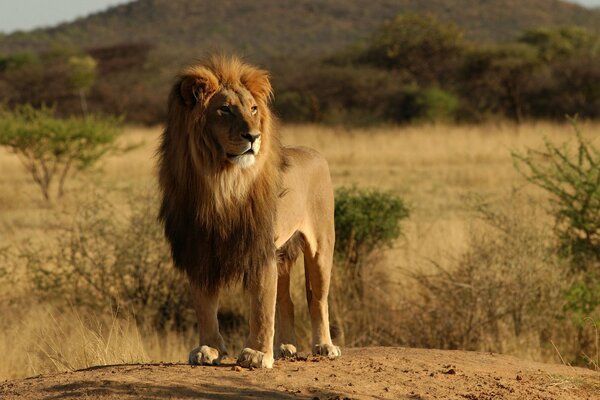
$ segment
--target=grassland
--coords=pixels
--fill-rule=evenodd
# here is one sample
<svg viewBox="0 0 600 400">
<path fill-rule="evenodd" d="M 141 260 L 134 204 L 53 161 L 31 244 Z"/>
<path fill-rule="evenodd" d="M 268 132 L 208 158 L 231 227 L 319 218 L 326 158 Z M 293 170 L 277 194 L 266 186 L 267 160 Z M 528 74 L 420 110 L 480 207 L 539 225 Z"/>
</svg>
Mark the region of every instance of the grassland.
<svg viewBox="0 0 600 400">
<path fill-rule="evenodd" d="M 543 204 L 546 199 L 544 194 L 527 185 L 513 167 L 511 152 L 541 147 L 544 137 L 559 141 L 569 140 L 573 131 L 566 125 L 533 123 L 520 126 L 493 124 L 473 126 L 428 126 L 357 129 L 333 128 L 318 126 L 283 126 L 284 144 L 310 146 L 322 152 L 329 160 L 334 186 L 351 185 L 388 189 L 403 197 L 411 207 L 412 215 L 405 225 L 405 235 L 383 257 L 378 267 L 389 280 L 403 280 L 402 272 L 423 266 L 423 259 L 434 260 L 442 267 L 447 266 L 468 249 L 473 229 L 479 223 L 467 201 L 474 194 L 517 210 L 524 210 L 531 202 Z M 58 310 L 33 298 L 23 262 L 17 258 L 18 249 L 31 242 L 47 248 L 56 246 L 56 233 L 73 219 L 82 201 L 98 195 L 105 196 L 119 206 L 114 213 L 125 212 L 128 197 L 133 193 L 156 191 L 154 154 L 160 129 L 128 127 L 121 140 L 127 143 L 143 143 L 132 152 L 107 158 L 99 171 L 79 175 L 71 181 L 65 198 L 51 206 L 44 203 L 40 194 L 15 157 L 0 149 L 0 228 L 1 270 L 9 273 L 0 277 L 0 379 L 4 379 L 98 364 L 122 362 L 184 360 L 194 340 L 193 332 L 184 336 L 168 332 L 158 333 L 140 329 L 131 321 L 102 316 L 81 315 L 78 310 Z M 541 353 L 523 346 L 507 346 L 508 351 L 519 356 L 540 359 Z M 600 132 L 599 124 L 582 124 L 582 130 L 590 136 Z M 515 189 L 528 194 L 516 201 L 509 196 Z M 547 218 L 537 218 L 540 230 L 549 227 Z M 307 331 L 300 318 L 298 330 Z M 89 323 L 90 319 L 98 318 L 98 326 Z M 393 299 L 397 293 L 383 293 Z M 559 358 L 545 356 L 545 361 Z M 402 311 L 401 302 L 394 307 Z M 303 295 L 299 292 L 294 297 L 301 299 Z"/>
</svg>

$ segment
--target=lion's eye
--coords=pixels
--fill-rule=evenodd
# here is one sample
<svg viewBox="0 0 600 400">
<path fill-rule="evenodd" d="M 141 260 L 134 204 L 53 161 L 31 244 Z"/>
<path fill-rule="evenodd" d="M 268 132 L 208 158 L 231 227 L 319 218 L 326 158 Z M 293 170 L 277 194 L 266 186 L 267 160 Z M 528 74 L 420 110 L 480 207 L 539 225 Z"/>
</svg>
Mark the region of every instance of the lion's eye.
<svg viewBox="0 0 600 400">
<path fill-rule="evenodd" d="M 231 108 L 230 110 L 229 106 L 225 105 L 219 108 L 220 111 L 224 113 L 231 113 Z"/>
<path fill-rule="evenodd" d="M 257 113 L 258 109 L 258 108 L 256 105 L 251 107 L 251 111 L 252 115 L 255 115 Z"/>
</svg>

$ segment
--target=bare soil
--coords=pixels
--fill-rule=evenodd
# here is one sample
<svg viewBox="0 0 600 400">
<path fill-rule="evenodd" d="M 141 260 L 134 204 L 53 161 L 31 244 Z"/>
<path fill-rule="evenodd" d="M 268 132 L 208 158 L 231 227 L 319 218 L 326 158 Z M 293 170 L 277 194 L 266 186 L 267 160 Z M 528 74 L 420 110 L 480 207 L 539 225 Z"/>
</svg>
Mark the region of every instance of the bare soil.
<svg viewBox="0 0 600 400">
<path fill-rule="evenodd" d="M 334 360 L 309 356 L 291 360 L 278 360 L 273 370 L 245 369 L 235 366 L 233 359 L 226 359 L 222 366 L 192 366 L 184 364 L 152 364 L 101 366 L 66 373 L 28 378 L 0 383 L 0 399 L 167 399 L 253 399 L 257 398 L 280 399 L 470 399 L 600 399 L 600 372 L 560 365 L 537 363 L 499 354 L 470 352 L 378 347 L 345 349 L 341 358 Z"/>
</svg>

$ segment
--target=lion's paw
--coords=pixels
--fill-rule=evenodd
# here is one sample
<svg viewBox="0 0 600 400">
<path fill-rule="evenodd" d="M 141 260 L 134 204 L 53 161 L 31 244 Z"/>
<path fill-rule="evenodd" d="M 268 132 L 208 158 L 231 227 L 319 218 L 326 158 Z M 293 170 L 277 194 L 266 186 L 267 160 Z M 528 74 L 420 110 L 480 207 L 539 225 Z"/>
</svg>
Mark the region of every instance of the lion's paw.
<svg viewBox="0 0 600 400">
<path fill-rule="evenodd" d="M 250 368 L 250 367 L 257 368 L 272 368 L 274 361 L 272 356 L 260 351 L 253 350 L 249 348 L 244 348 L 238 358 L 237 362 L 240 366 Z"/>
<path fill-rule="evenodd" d="M 313 346 L 313 353 L 314 355 L 318 355 L 325 356 L 329 358 L 335 358 L 341 356 L 341 351 L 339 347 L 332 344 L 317 344 Z"/>
<path fill-rule="evenodd" d="M 296 348 L 293 344 L 281 344 L 277 350 L 276 348 L 276 356 L 279 358 L 286 358 L 295 357 L 297 353 L 297 349 Z"/>
<path fill-rule="evenodd" d="M 202 346 L 194 349 L 190 352 L 189 357 L 189 364 L 196 365 L 219 365 L 222 359 L 225 354 L 221 353 L 217 349 L 204 345 Z"/>
</svg>

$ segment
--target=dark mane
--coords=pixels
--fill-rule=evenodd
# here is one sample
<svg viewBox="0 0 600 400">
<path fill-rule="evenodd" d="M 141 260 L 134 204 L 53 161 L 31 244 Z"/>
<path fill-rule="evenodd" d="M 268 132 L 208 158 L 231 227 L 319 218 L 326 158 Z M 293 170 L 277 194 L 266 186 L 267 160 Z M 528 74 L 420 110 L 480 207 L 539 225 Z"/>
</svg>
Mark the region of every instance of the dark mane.
<svg viewBox="0 0 600 400">
<path fill-rule="evenodd" d="M 243 63 L 236 58 L 215 58 L 207 65 L 197 66 L 187 70 L 173 87 L 169 100 L 168 122 L 158 150 L 159 181 L 162 197 L 159 219 L 164 225 L 165 234 L 170 244 L 175 267 L 186 273 L 195 284 L 208 290 L 227 285 L 243 278 L 246 285 L 252 282 L 266 263 L 275 262 L 276 252 L 274 241 L 274 229 L 277 197 L 281 191 L 281 172 L 286 163 L 282 155 L 282 146 L 272 127 L 272 118 L 268 105 L 271 89 L 265 72 Z M 244 85 L 262 105 L 266 111 L 262 125 L 264 154 L 261 161 L 257 175 L 231 168 L 214 166 L 214 149 L 207 148 L 191 149 L 189 136 L 205 128 L 202 106 L 197 116 L 181 94 L 182 85 L 190 75 L 198 82 L 214 85 L 210 80 L 216 78 L 219 85 L 225 80 Z M 199 96 L 199 101 L 208 102 L 208 97 Z M 220 193 L 221 188 L 227 188 L 227 193 Z M 245 184 L 247 179 L 252 179 L 251 184 Z"/>
</svg>

